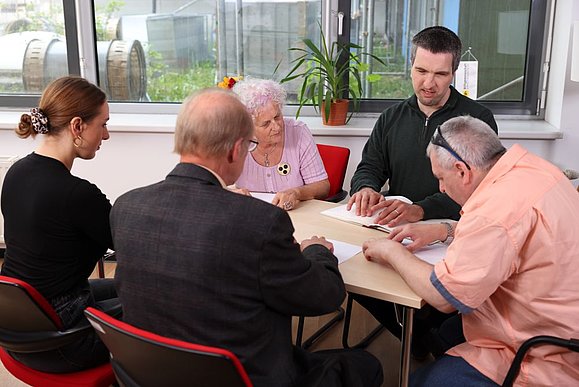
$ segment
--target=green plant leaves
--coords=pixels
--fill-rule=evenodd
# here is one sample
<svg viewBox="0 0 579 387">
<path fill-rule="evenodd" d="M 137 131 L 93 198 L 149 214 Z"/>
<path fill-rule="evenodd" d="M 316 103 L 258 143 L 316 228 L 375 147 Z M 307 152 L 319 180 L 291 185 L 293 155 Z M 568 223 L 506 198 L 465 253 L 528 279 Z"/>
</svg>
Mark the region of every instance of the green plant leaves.
<svg viewBox="0 0 579 387">
<path fill-rule="evenodd" d="M 323 101 L 334 101 L 349 97 L 352 101 L 353 110 L 348 117 L 349 121 L 353 112 L 359 110 L 359 100 L 362 95 L 362 84 L 360 74 L 368 72 L 369 68 L 368 64 L 361 61 L 361 57 L 368 56 L 385 65 L 381 59 L 372 54 L 363 52 L 357 54 L 353 53 L 363 47 L 350 42 L 344 43 L 334 41 L 328 46 L 323 32 L 320 25 L 320 48 L 310 39 L 303 39 L 302 42 L 306 48 L 293 47 L 288 50 L 299 53 L 298 57 L 290 62 L 292 66 L 288 73 L 280 82 L 285 83 L 300 78 L 302 83 L 298 96 L 299 107 L 296 113 L 297 119 L 303 106 L 311 102 L 316 111 L 321 111 Z M 374 82 L 381 77 L 377 74 L 367 74 L 368 82 Z M 324 105 L 326 117 L 330 116 L 330 103 Z M 348 82 L 352 76 L 355 82 Z"/>
</svg>

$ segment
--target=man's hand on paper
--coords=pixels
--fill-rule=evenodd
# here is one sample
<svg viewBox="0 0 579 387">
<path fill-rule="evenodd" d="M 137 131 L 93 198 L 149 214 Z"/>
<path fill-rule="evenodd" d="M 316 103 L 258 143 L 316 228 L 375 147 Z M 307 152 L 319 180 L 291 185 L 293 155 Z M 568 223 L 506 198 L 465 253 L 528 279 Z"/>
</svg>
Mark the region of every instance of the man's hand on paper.
<svg viewBox="0 0 579 387">
<path fill-rule="evenodd" d="M 374 212 L 370 209 L 379 202 L 384 200 L 384 196 L 381 194 L 368 187 L 364 187 L 353 195 L 348 201 L 346 209 L 349 211 L 351 210 L 353 205 L 355 204 L 356 215 L 361 216 L 372 216 Z"/>
<path fill-rule="evenodd" d="M 386 265 L 390 265 L 390 260 L 395 256 L 399 254 L 408 254 L 407 249 L 401 243 L 385 238 L 371 238 L 363 243 L 362 247 L 364 256 L 367 260 Z"/>
<path fill-rule="evenodd" d="M 437 222 L 436 224 L 406 224 L 402 226 L 394 228 L 386 238 L 394 241 L 401 242 L 406 238 L 407 238 L 413 241 L 405 246 L 411 253 L 434 242 L 443 240 L 446 238 L 447 234 L 446 226 Z"/>
<path fill-rule="evenodd" d="M 376 213 L 378 214 L 374 220 L 374 223 L 383 225 L 385 224 L 392 228 L 402 223 L 411 222 L 416 222 L 422 220 L 424 213 L 423 209 L 419 206 L 414 204 L 410 204 L 397 199 L 392 200 L 384 199 L 383 200 L 371 207 L 371 213 Z"/>
<path fill-rule="evenodd" d="M 333 253 L 334 251 L 334 247 L 332 243 L 328 241 L 327 241 L 325 237 L 312 236 L 311 238 L 303 240 L 301 243 L 300 247 L 301 251 L 310 246 L 310 245 L 319 244 L 325 247 Z"/>
</svg>

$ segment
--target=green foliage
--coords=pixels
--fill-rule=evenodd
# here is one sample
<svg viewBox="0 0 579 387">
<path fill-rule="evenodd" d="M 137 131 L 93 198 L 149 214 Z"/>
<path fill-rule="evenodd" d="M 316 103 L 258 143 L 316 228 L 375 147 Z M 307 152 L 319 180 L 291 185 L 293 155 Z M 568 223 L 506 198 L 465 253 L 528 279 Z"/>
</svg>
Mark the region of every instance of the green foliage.
<svg viewBox="0 0 579 387">
<path fill-rule="evenodd" d="M 320 27 L 320 40 L 322 48 L 317 47 L 310 38 L 301 40 L 307 48 L 293 47 L 289 50 L 299 53 L 297 58 L 291 61 L 292 67 L 286 76 L 282 79 L 281 84 L 299 78 L 303 80 L 298 96 L 299 107 L 296 113 L 296 118 L 299 117 L 302 107 L 311 101 L 316 111 L 321 110 L 324 101 L 334 102 L 347 96 L 352 100 L 354 108 L 347 120 L 351 118 L 353 112 L 359 110 L 359 100 L 362 94 L 362 86 L 360 74 L 368 71 L 368 65 L 361 62 L 361 57 L 367 56 L 386 66 L 383 61 L 373 54 L 363 52 L 357 54 L 353 53 L 362 47 L 351 42 L 343 43 L 335 41 L 328 47 L 324 34 Z M 330 103 L 325 103 L 324 108 L 325 117 L 330 117 Z M 368 81 L 376 81 L 380 76 L 376 74 Z M 353 82 L 346 81 L 353 78 Z"/>
<path fill-rule="evenodd" d="M 44 31 L 53 32 L 60 35 L 65 35 L 63 15 L 62 4 L 51 4 L 48 12 L 36 11 L 32 4 L 27 4 L 25 8 L 25 17 L 20 19 L 14 20 L 8 23 L 4 28 L 4 33 L 12 33 L 28 31 Z"/>
<path fill-rule="evenodd" d="M 372 98 L 379 99 L 405 99 L 412 95 L 414 91 L 413 90 L 411 81 L 403 76 L 391 75 L 393 76 L 383 77 L 380 81 L 372 85 Z"/>
<path fill-rule="evenodd" d="M 103 41 L 108 40 L 107 33 L 107 27 L 109 22 L 115 14 L 119 11 L 125 6 L 125 2 L 122 0 L 109 0 L 105 6 L 96 6 L 95 17 L 95 27 L 98 41 Z"/>
<path fill-rule="evenodd" d="M 193 67 L 182 73 L 178 72 L 170 71 L 168 67 L 162 60 L 162 54 L 150 50 L 149 55 L 150 62 L 147 71 L 148 84 L 147 91 L 151 101 L 158 102 L 180 102 L 190 95 L 193 91 L 214 86 L 215 74 L 214 64 L 210 62 L 199 63 L 196 67 Z"/>
</svg>

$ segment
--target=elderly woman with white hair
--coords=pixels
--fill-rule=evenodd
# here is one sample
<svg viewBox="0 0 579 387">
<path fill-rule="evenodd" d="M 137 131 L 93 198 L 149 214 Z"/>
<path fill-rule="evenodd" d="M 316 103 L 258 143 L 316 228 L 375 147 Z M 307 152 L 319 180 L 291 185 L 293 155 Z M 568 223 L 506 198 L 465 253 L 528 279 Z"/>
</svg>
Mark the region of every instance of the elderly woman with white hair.
<svg viewBox="0 0 579 387">
<path fill-rule="evenodd" d="M 330 186 L 326 172 L 312 135 L 307 126 L 303 122 L 283 117 L 282 109 L 286 99 L 286 91 L 279 83 L 269 80 L 247 78 L 237 82 L 232 89 L 239 97 L 252 117 L 255 130 L 256 143 L 253 150 L 249 152 L 241 175 L 236 183 L 236 187 L 254 192 L 263 192 L 276 193 L 272 203 L 286 210 L 291 210 L 301 201 L 312 199 L 324 199 L 328 195 Z"/>
</svg>

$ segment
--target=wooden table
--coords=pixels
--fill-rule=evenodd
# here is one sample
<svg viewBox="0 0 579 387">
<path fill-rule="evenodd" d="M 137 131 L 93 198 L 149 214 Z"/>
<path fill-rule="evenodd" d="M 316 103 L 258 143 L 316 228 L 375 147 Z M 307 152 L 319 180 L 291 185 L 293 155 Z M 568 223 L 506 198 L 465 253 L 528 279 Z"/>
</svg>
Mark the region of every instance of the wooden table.
<svg viewBox="0 0 579 387">
<path fill-rule="evenodd" d="M 339 268 L 348 291 L 395 303 L 401 305 L 403 310 L 399 386 L 408 386 L 410 359 L 410 343 L 412 331 L 412 320 L 414 309 L 419 309 L 425 304 L 424 300 L 413 292 L 403 280 L 397 272 L 390 268 L 366 260 L 361 252 L 344 263 L 340 264 Z M 315 200 L 303 202 L 297 208 L 288 212 L 295 227 L 295 240 L 301 241 L 314 235 L 345 242 L 361 246 L 366 239 L 386 236 L 383 232 L 362 227 L 322 215 L 319 213 L 338 204 Z"/>
</svg>

